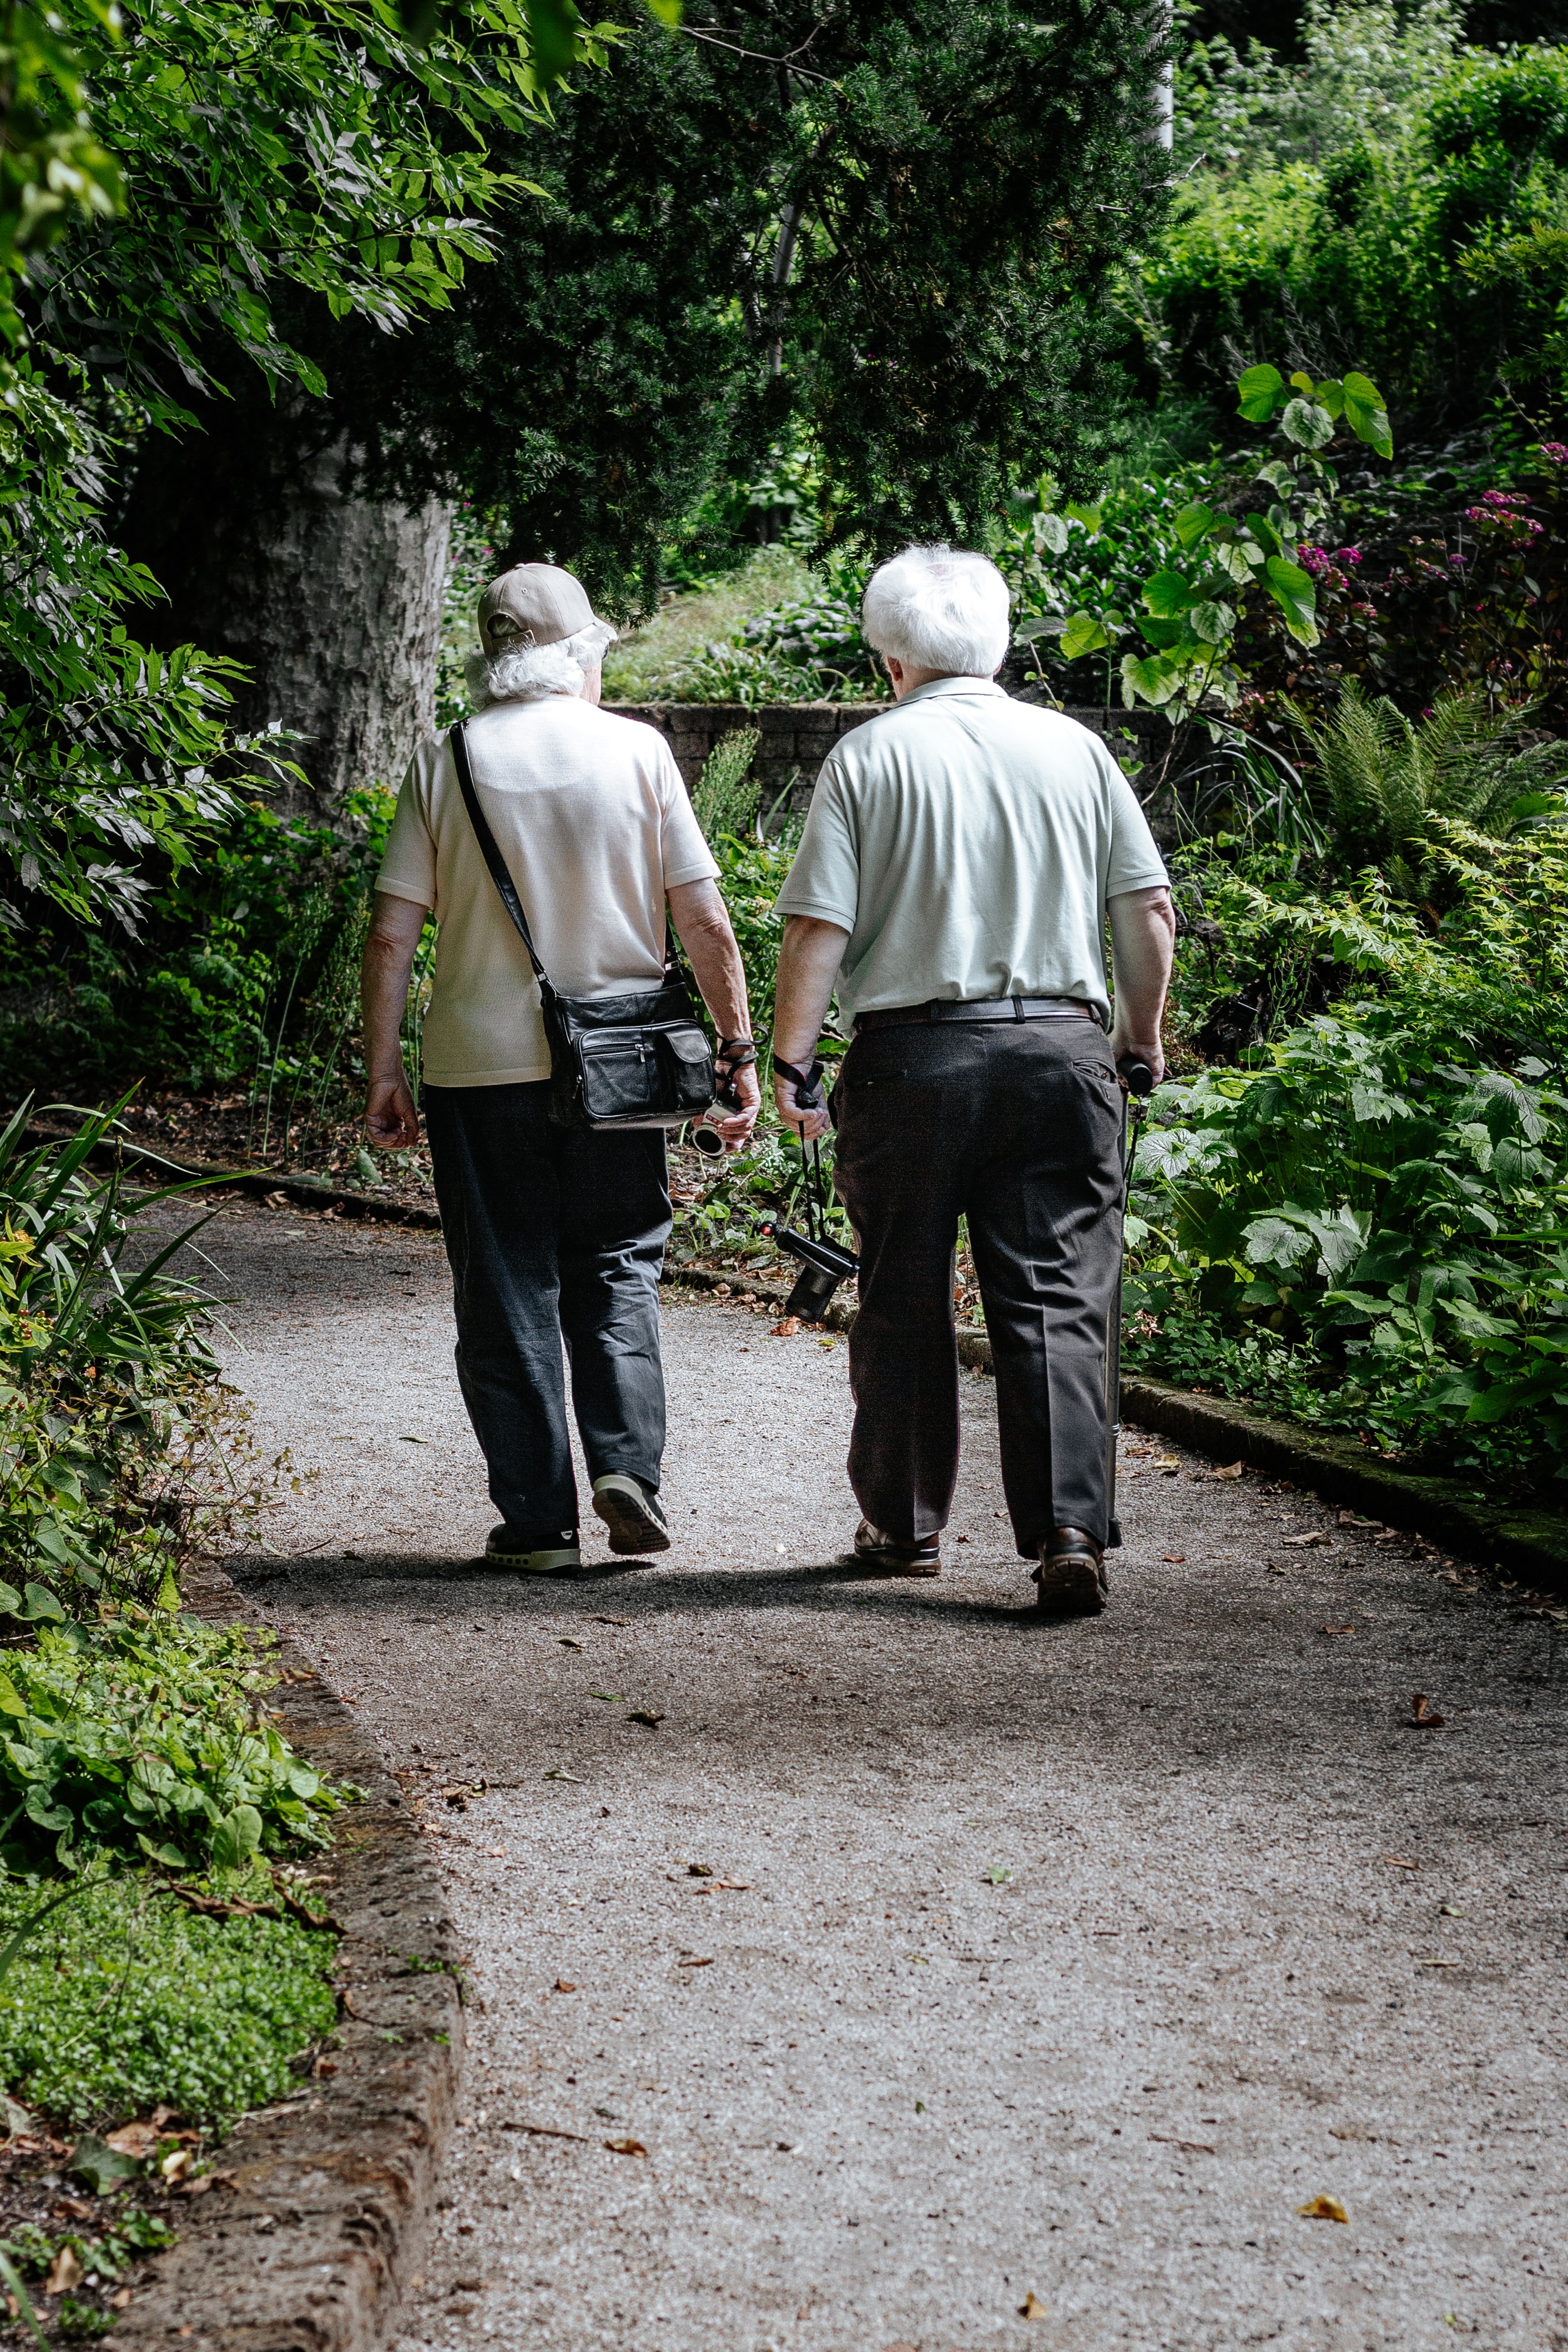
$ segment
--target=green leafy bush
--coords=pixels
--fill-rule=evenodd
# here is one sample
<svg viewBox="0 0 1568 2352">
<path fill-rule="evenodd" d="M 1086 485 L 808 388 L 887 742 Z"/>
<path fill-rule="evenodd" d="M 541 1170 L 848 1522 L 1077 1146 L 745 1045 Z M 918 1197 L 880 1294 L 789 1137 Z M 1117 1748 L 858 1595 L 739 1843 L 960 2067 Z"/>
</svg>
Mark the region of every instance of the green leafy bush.
<svg viewBox="0 0 1568 2352">
<path fill-rule="evenodd" d="M 239 1407 L 222 1385 L 203 1330 L 210 1302 L 192 1285 L 166 1270 L 173 1250 L 205 1221 L 143 1248 L 137 1223 L 169 1200 L 167 1191 L 131 1197 L 117 1171 L 99 1180 L 87 1172 L 90 1153 L 115 1128 L 111 1113 L 88 1118 L 73 1140 L 25 1150 L 26 1105 L 0 1133 L 0 1559 L 13 1580 L 37 1578 L 57 1585 L 75 1606 L 106 1590 L 177 1603 L 176 1571 L 193 1546 L 220 1535 L 259 1499 Z"/>
<path fill-rule="evenodd" d="M 297 2085 L 290 2061 L 336 2023 L 337 2005 L 329 1981 L 336 1939 L 290 1919 L 198 1916 L 141 1876 L 105 1880 L 57 1911 L 36 1932 L 0 1986 L 0 2078 L 22 2099 L 66 2123 L 100 2125 L 166 2105 L 193 2124 L 222 2130 L 246 2109 L 275 2100 Z M 26 1889 L 0 1885 L 0 1939 L 12 1933 L 37 1901 Z"/>
<path fill-rule="evenodd" d="M 1406 1032 L 1375 1034 L 1325 1014 L 1288 1034 L 1256 1072 L 1213 1071 L 1164 1087 L 1155 1097 L 1155 1125 L 1140 1147 L 1131 1237 L 1136 1269 L 1127 1292 L 1132 1360 L 1234 1393 L 1257 1395 L 1304 1418 L 1354 1429 L 1385 1445 L 1438 1452 L 1448 1465 L 1528 1478 L 1554 1475 L 1568 1456 L 1568 1097 L 1537 1085 L 1547 1065 L 1531 1058 L 1521 1076 L 1441 1061 Z"/>
<path fill-rule="evenodd" d="M 239 1632 L 140 1612 L 115 1622 L 41 1626 L 35 1649 L 0 1653 L 0 1801 L 7 1817 L 0 1826 L 0 1856 L 8 1870 L 77 1869 L 96 1851 L 178 1868 L 240 1869 L 257 1855 L 328 1843 L 327 1821 L 344 1799 L 297 1757 L 256 1704 L 274 1680 Z"/>
</svg>

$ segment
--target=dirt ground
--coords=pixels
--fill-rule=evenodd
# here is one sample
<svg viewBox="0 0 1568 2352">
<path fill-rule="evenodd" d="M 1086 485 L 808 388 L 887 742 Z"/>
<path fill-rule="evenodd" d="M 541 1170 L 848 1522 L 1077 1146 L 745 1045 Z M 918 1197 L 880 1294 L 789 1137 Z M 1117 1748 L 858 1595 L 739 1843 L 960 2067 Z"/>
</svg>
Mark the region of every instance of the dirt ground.
<svg viewBox="0 0 1568 2352">
<path fill-rule="evenodd" d="M 991 1384 L 965 1376 L 966 1465 L 938 1582 L 868 1582 L 839 1563 L 857 1517 L 841 1472 L 850 1412 L 845 1350 L 731 1306 L 673 1297 L 664 1314 L 672 1430 L 665 1492 L 676 1548 L 653 1566 L 612 1564 L 593 1519 L 580 1579 L 522 1582 L 472 1564 L 493 1517 L 452 1371 L 449 1300 L 439 1239 L 255 1208 L 225 1212 L 209 1239 L 232 1296 L 229 1367 L 256 1403 L 258 1433 L 317 1474 L 235 1570 L 263 1617 L 297 1629 L 420 1804 L 471 1954 L 470 2052 L 463 2122 L 424 2273 L 409 2292 L 396 2352 L 497 2343 L 568 2352 L 957 2352 L 957 2347 L 1318 2346 L 1414 2352 L 1452 2342 L 1565 2352 L 1563 1660 L 1555 1621 L 1318 1503 L 1127 1433 L 1113 1607 L 1099 1622 L 1042 1624 L 1000 1515 Z"/>
</svg>

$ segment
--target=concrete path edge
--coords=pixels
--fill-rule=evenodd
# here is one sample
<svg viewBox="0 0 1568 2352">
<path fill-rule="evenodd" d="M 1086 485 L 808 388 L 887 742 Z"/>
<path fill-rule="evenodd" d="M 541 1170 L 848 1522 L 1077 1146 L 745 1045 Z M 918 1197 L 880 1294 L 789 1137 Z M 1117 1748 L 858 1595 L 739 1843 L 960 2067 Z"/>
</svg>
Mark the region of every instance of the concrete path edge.
<svg viewBox="0 0 1568 2352">
<path fill-rule="evenodd" d="M 1251 1468 L 1317 1492 L 1322 1498 L 1422 1534 L 1549 1592 L 1568 1592 L 1568 1516 L 1536 1509 L 1493 1506 L 1462 1480 L 1415 1473 L 1378 1460 L 1353 1437 L 1273 1419 L 1228 1399 L 1200 1395 L 1155 1380 L 1127 1374 L 1122 1383 L 1123 1420 L 1226 1463 L 1240 1458 Z M 671 1268 L 668 1279 L 710 1291 L 723 1285 L 737 1296 L 747 1289 L 768 1307 L 781 1307 L 787 1292 L 730 1274 L 690 1266 Z M 960 1330 L 956 1338 L 960 1362 L 988 1374 L 993 1370 L 990 1341 L 984 1333 Z M 826 1318 L 831 1328 L 846 1331 L 855 1319 L 852 1306 L 835 1300 Z"/>
<path fill-rule="evenodd" d="M 313 1768 L 362 1788 L 365 1799 L 340 1813 L 335 1844 L 319 1864 L 329 1884 L 314 1891 L 343 1932 L 339 1948 L 340 2023 L 312 2078 L 281 2105 L 244 2117 L 215 2161 L 233 2179 L 192 2202 L 178 2244 L 157 2262 L 153 2279 L 103 2344 L 111 2352 L 375 2352 L 420 2258 L 455 2113 L 464 2044 L 459 1952 L 440 1884 L 396 1784 L 301 1648 L 286 1637 L 275 1656 L 285 1678 L 268 1699 L 274 1721 Z M 185 1606 L 209 1622 L 242 1624 L 255 1620 L 230 1578 L 212 1565 L 186 1580 Z"/>
</svg>

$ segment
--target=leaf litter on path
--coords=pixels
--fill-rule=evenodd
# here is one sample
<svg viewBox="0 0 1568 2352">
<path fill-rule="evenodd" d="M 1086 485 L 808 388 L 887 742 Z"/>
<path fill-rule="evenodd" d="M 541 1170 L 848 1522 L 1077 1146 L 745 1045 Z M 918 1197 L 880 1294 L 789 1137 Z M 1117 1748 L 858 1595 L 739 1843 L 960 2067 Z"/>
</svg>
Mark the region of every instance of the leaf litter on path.
<svg viewBox="0 0 1568 2352">
<path fill-rule="evenodd" d="M 1428 1695 L 1417 1693 L 1413 1695 L 1410 1702 L 1412 1712 L 1406 1727 L 1426 1729 L 1437 1729 L 1444 1727 L 1446 1719 L 1442 1714 L 1435 1711 Z"/>
<path fill-rule="evenodd" d="M 1297 2211 L 1301 2217 L 1329 2221 L 1340 2223 L 1348 2223 L 1348 2216 L 1343 2205 L 1337 2199 L 1328 2195 L 1319 2195 L 1298 2207 Z"/>
</svg>

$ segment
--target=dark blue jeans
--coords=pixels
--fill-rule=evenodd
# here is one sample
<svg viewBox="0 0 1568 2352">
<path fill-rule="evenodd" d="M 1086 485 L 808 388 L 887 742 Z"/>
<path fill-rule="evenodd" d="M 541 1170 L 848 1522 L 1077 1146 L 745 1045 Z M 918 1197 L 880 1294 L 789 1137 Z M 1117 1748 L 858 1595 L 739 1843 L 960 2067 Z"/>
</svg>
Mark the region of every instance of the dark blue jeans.
<svg viewBox="0 0 1568 2352">
<path fill-rule="evenodd" d="M 562 1339 L 570 1359 L 572 1404 L 591 1476 L 628 1472 L 656 1490 L 666 1427 L 656 1289 L 671 1220 L 663 1130 L 600 1133 L 554 1127 L 548 1118 L 549 1082 L 476 1087 L 427 1087 L 423 1104 L 446 1250 L 454 1278 L 458 1381 L 489 1472 L 489 1494 L 510 1528 L 553 1540 L 580 1523 L 565 1406 Z"/>
</svg>

